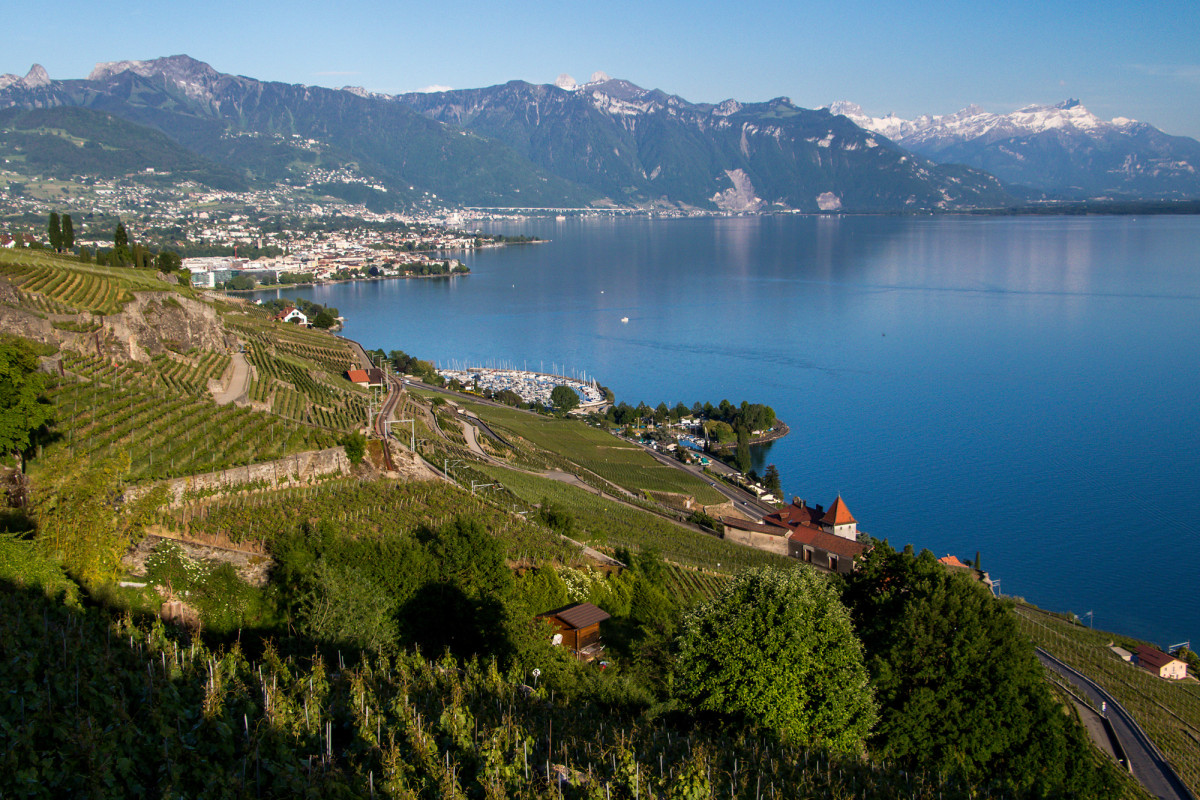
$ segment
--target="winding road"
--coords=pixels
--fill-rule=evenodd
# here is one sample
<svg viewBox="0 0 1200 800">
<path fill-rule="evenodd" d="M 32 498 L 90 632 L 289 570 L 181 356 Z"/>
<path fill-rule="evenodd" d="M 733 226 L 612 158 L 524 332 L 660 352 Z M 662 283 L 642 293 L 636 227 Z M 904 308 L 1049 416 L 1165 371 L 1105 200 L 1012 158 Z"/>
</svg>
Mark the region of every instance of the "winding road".
<svg viewBox="0 0 1200 800">
<path fill-rule="evenodd" d="M 1037 656 L 1042 665 L 1068 681 L 1097 708 L 1106 706 L 1106 715 L 1127 755 L 1133 775 L 1151 795 L 1164 800 L 1196 800 L 1158 749 L 1140 727 L 1114 697 L 1089 678 L 1038 647 Z"/>
</svg>

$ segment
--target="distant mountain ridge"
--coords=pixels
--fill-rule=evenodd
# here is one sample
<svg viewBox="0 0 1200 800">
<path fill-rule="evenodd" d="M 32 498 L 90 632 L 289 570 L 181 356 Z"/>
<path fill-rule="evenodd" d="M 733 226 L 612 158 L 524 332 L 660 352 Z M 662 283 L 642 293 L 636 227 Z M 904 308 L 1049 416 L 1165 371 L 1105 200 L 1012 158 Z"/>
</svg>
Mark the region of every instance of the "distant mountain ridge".
<svg viewBox="0 0 1200 800">
<path fill-rule="evenodd" d="M 543 172 L 505 147 L 431 121 L 399 103 L 335 89 L 269 82 L 221 73 L 186 55 L 152 60 L 99 64 L 89 79 L 58 81 L 36 86 L 23 79 L 0 89 L 0 106 L 27 108 L 81 106 L 158 130 L 189 150 L 253 180 L 279 181 L 293 175 L 295 167 L 313 161 L 314 155 L 302 145 L 305 139 L 322 143 L 321 166 L 349 166 L 392 187 L 398 200 L 427 192 L 436 193 L 450 202 L 503 205 L 583 205 L 595 198 L 590 191 Z"/>
<path fill-rule="evenodd" d="M 912 209 L 945 209 L 999 205 L 1009 199 L 998 181 L 982 172 L 956 167 L 940 167 L 823 110 L 802 109 L 783 96 L 763 103 L 742 103 L 731 99 L 718 104 L 694 103 L 599 73 L 582 85 L 562 75 L 555 85 L 515 81 L 487 88 L 397 95 L 396 99 L 435 120 L 464 128 L 506 144 L 548 171 L 593 187 L 616 203 L 664 205 L 675 203 L 737 211 L 778 209 L 878 211 Z"/>
<path fill-rule="evenodd" d="M 836 102 L 829 107 L 830 113 L 842 115 L 861 127 L 886 136 L 906 148 L 940 163 L 961 163 L 990 172 L 1005 181 L 1075 198 L 1098 196 L 1166 199 L 1200 197 L 1200 142 L 1190 138 L 1168 135 L 1149 124 L 1122 117 L 1105 122 L 1087 110 L 1078 100 L 1072 99 L 1054 105 L 1031 105 L 1007 114 L 990 113 L 974 105 L 948 115 L 924 115 L 908 121 L 893 115 L 873 118 L 852 102 Z"/>
<path fill-rule="evenodd" d="M 1100 123 L 1077 104 L 1025 109 L 1013 115 L 992 115 L 975 108 L 944 117 L 872 119 L 846 103 L 830 109 L 803 109 L 784 97 L 757 103 L 698 103 L 598 73 L 582 85 L 565 75 L 553 84 L 510 83 L 477 89 L 385 95 L 354 87 L 335 89 L 265 81 L 222 73 L 187 55 L 97 64 L 86 80 L 53 80 L 37 64 L 24 76 L 0 76 L 0 110 L 81 107 L 162 133 L 198 159 L 187 168 L 196 177 L 207 172 L 226 185 L 294 180 L 313 167 L 348 170 L 388 189 L 374 197 L 378 204 L 398 206 L 424 198 L 461 206 L 552 208 L 594 206 L 741 211 L 931 211 L 1005 207 L 1015 201 L 1001 181 L 1074 195 L 1102 192 L 1160 198 L 1200 195 L 1194 164 L 1200 164 L 1200 144 L 1132 121 Z M 164 147 L 126 149 L 126 153 L 155 153 L 177 167 L 188 160 Z M 22 138 L 23 147 L 62 145 L 9 127 L 4 136 Z M 71 117 L 76 136 L 86 141 L 87 116 Z M 120 127 L 93 121 L 114 136 Z M 48 163 L 52 153 L 34 153 Z M 128 129 L 118 135 L 130 144 Z"/>
<path fill-rule="evenodd" d="M 39 68 L 0 87 L 0 106 L 30 109 L 81 106 L 158 130 L 194 153 L 249 180 L 282 181 L 311 155 L 288 137 L 300 137 L 322 143 L 321 165 L 349 166 L 389 187 L 389 196 L 399 201 L 426 192 L 462 206 L 625 206 L 747 211 L 771 209 L 875 211 L 956 209 L 1000 205 L 1011 199 L 992 176 L 959 167 L 940 167 L 825 111 L 800 109 L 784 98 L 758 104 L 698 104 L 599 74 L 586 84 L 562 87 L 516 82 L 477 90 L 391 97 L 349 87 L 340 90 L 263 81 L 221 73 L 196 59 L 181 55 L 145 61 L 120 61 L 98 64 L 86 80 L 53 81 Z"/>
</svg>

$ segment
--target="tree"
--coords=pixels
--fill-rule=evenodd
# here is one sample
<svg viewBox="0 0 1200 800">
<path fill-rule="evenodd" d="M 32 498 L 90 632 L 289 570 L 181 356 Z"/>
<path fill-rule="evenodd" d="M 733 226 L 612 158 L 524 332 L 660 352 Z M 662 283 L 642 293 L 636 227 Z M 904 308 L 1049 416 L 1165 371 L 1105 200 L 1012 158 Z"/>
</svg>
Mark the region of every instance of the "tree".
<svg viewBox="0 0 1200 800">
<path fill-rule="evenodd" d="M 881 708 L 880 722 L 871 739 L 871 750 L 889 762 L 958 775 L 973 783 L 1002 776 L 1007 793 L 1023 796 L 1111 797 L 1108 773 L 1093 767 L 1085 736 L 1048 691 L 1030 641 L 1020 633 L 1010 602 L 997 600 L 965 571 L 945 569 L 928 550 L 915 557 L 910 548 L 898 553 L 885 543 L 877 543 L 848 579 L 845 597 L 867 653 L 867 663 Z"/>
<path fill-rule="evenodd" d="M 61 220 L 62 244 L 62 250 L 69 252 L 74 250 L 75 237 L 72 218 L 70 214 L 63 214 Z"/>
<path fill-rule="evenodd" d="M 790 569 L 757 569 L 740 574 L 713 600 L 688 615 L 683 621 L 679 644 L 677 682 L 683 699 L 704 710 L 736 715 L 774 730 L 785 740 L 808 747 L 823 747 L 844 752 L 859 752 L 875 720 L 876 712 L 859 642 L 855 636 L 847 609 L 843 606 L 831 582 L 807 566 Z"/>
<path fill-rule="evenodd" d="M 775 464 L 768 464 L 762 483 L 766 490 L 777 497 L 781 495 L 781 484 L 779 472 Z"/>
<path fill-rule="evenodd" d="M 568 413 L 576 408 L 580 405 L 580 399 L 578 393 L 570 387 L 565 385 L 561 385 L 554 387 L 551 393 L 551 401 L 553 405 L 564 413 Z"/>
<path fill-rule="evenodd" d="M 122 222 L 118 221 L 114 233 L 114 248 L 118 250 L 123 251 L 128 248 L 129 242 L 127 232 Z"/>
<path fill-rule="evenodd" d="M 59 215 L 53 210 L 50 214 L 47 229 L 49 242 L 52 249 L 56 251 L 62 251 L 63 241 Z"/>
<path fill-rule="evenodd" d="M 440 529 L 420 532 L 430 561 L 435 567 L 435 575 L 419 589 L 405 605 L 400 614 L 407 638 L 428 652 L 439 653 L 446 649 L 461 657 L 489 652 L 507 659 L 512 649 L 511 622 L 505 605 L 512 601 L 515 591 L 515 580 L 505 561 L 505 546 L 486 530 L 477 518 L 457 517 Z"/>
<path fill-rule="evenodd" d="M 47 465 L 35 508 L 38 525 L 37 541 L 46 553 L 61 563 L 68 573 L 83 583 L 91 585 L 114 580 L 120 568 L 120 560 L 135 538 L 153 519 L 153 514 L 167 499 L 166 487 L 161 486 L 132 501 L 124 500 L 124 481 L 130 463 L 128 454 L 123 454 L 95 462 L 62 454 L 56 462 Z"/>
<path fill-rule="evenodd" d="M 32 446 L 34 433 L 53 417 L 53 408 L 44 393 L 47 386 L 47 376 L 39 370 L 38 356 L 26 341 L 14 336 L 4 335 L 0 337 L 0 452 L 17 457 L 23 473 L 26 455 Z"/>
<path fill-rule="evenodd" d="M 313 323 L 314 327 L 322 329 L 328 329 L 336 323 L 336 320 L 328 310 L 323 309 L 315 316 Z"/>
<path fill-rule="evenodd" d="M 737 432 L 736 462 L 739 471 L 746 474 L 750 469 L 752 464 L 752 460 L 749 442 L 749 434 L 745 427 L 738 427 Z"/>
<path fill-rule="evenodd" d="M 366 452 L 367 439 L 365 435 L 360 432 L 354 432 L 347 435 L 342 442 L 347 457 L 352 464 L 358 464 L 362 462 Z"/>
<path fill-rule="evenodd" d="M 226 288 L 234 290 L 246 290 L 253 289 L 256 284 L 255 280 L 248 275 L 236 275 L 226 283 Z"/>
<path fill-rule="evenodd" d="M 735 440 L 737 436 L 733 429 L 729 424 L 719 421 L 705 421 L 704 428 L 709 438 L 720 444 L 728 443 Z"/>
<path fill-rule="evenodd" d="M 155 259 L 155 264 L 157 269 L 165 273 L 169 273 L 181 268 L 182 264 L 182 260 L 178 254 L 172 251 L 166 250 L 162 250 L 157 255 Z"/>
</svg>

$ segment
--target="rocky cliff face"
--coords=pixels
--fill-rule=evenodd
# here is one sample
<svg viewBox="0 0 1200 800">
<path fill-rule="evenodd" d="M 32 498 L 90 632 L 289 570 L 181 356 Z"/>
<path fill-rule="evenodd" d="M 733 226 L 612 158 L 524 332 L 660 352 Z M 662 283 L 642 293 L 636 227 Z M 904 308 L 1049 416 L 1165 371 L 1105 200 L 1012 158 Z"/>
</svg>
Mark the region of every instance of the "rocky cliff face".
<svg viewBox="0 0 1200 800">
<path fill-rule="evenodd" d="M 236 347 L 236 338 L 226 330 L 216 311 L 209 305 L 173 294 L 144 292 L 135 294 L 135 300 L 127 305 L 121 314 L 103 319 L 110 340 L 116 340 L 121 350 L 121 356 L 136 361 L 145 361 L 168 350 L 184 352 L 194 349 L 223 352 Z"/>
<path fill-rule="evenodd" d="M 226 330 L 216 310 L 207 304 L 168 292 L 138 292 L 120 314 L 103 317 L 86 312 L 78 314 L 42 314 L 28 307 L 11 284 L 0 278 L 0 331 L 84 353 L 96 354 L 122 361 L 148 362 L 152 357 L 168 350 L 187 352 L 193 349 L 223 352 L 236 348 L 237 338 Z"/>
</svg>

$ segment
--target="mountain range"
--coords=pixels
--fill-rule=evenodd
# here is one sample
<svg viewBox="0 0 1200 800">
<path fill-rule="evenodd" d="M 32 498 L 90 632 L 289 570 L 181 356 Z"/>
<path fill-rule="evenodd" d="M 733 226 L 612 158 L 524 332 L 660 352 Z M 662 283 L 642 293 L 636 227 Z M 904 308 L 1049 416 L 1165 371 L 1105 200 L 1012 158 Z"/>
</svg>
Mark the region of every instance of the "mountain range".
<svg viewBox="0 0 1200 800">
<path fill-rule="evenodd" d="M 1193 164 L 1200 164 L 1200 144 L 1132 121 L 1094 124 L 1082 106 L 1068 104 L 1005 117 L 971 109 L 949 117 L 871 118 L 850 103 L 805 110 L 784 97 L 762 102 L 695 103 L 598 73 L 581 85 L 563 75 L 554 85 L 511 82 L 487 88 L 393 95 L 271 82 L 221 73 L 203 62 L 181 55 L 147 61 L 99 63 L 86 79 L 54 80 L 36 64 L 26 76 L 0 75 L 0 147 L 48 173 L 103 174 L 142 164 L 223 188 L 301 181 L 315 169 L 355 174 L 381 188 L 367 192 L 375 204 L 398 207 L 429 195 L 453 205 L 488 207 L 624 207 L 742 211 L 790 210 L 879 212 L 1003 207 L 1028 194 L 1020 186 L 1051 194 L 1092 197 L 1096 192 L 1159 198 L 1200 195 Z M 1043 120 L 1037 131 L 1009 120 Z"/>
<path fill-rule="evenodd" d="M 952 114 L 904 120 L 894 115 L 871 117 L 853 103 L 841 102 L 830 105 L 831 113 L 842 115 L 863 128 L 885 136 L 905 148 L 940 163 L 961 163 L 989 172 L 1009 184 L 1027 186 L 1067 198 L 1084 199 L 1101 196 L 1130 199 L 1179 199 L 1200 197 L 1200 142 L 1187 137 L 1171 136 L 1146 123 L 1121 117 L 1106 122 L 1090 112 L 1076 99 L 1052 105 L 1031 105 L 1007 114 L 991 113 L 973 105 Z"/>
</svg>

